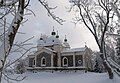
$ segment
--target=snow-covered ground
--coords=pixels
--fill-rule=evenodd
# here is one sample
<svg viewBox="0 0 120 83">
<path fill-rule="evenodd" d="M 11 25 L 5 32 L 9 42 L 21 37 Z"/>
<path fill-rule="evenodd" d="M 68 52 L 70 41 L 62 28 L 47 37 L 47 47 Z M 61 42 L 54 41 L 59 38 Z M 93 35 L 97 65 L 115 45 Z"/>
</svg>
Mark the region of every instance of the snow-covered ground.
<svg viewBox="0 0 120 83">
<path fill-rule="evenodd" d="M 27 76 L 27 78 L 20 82 L 13 82 L 16 83 L 120 83 L 120 78 L 116 75 L 114 79 L 113 80 L 109 79 L 107 74 L 105 73 L 85 73 L 75 72 L 77 73 L 70 72 L 72 73 L 68 72 L 67 73 L 63 72 L 55 72 L 53 73 L 47 72 L 31 73 L 30 72 L 25 74 L 22 76 Z"/>
</svg>

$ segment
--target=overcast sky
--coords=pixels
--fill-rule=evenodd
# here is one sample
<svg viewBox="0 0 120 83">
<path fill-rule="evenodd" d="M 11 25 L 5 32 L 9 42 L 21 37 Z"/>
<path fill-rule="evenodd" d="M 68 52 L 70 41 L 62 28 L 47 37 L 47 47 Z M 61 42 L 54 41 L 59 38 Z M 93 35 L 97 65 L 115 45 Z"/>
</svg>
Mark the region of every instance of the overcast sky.
<svg viewBox="0 0 120 83">
<path fill-rule="evenodd" d="M 67 12 L 66 6 L 67 7 L 69 7 L 70 4 L 69 4 L 68 0 L 46 0 L 48 1 L 50 6 L 55 7 L 53 6 L 58 6 L 57 9 L 54 10 L 55 14 L 60 17 L 66 20 L 66 22 L 61 25 L 59 24 L 51 18 L 49 17 L 48 16 L 46 11 L 44 7 L 42 6 L 41 5 L 38 1 L 39 0 L 31 0 L 31 6 L 29 8 L 36 14 L 35 18 L 33 15 L 27 16 L 26 15 L 26 19 L 28 19 L 28 21 L 22 25 L 19 31 L 27 34 L 23 35 L 20 34 L 18 36 L 17 34 L 16 41 L 20 41 L 24 40 L 29 37 L 34 36 L 36 37 L 32 40 L 32 43 L 36 44 L 36 42 L 39 38 L 41 34 L 43 34 L 50 35 L 53 28 L 52 29 L 53 25 L 55 27 L 55 31 L 57 31 L 58 29 L 59 33 L 60 39 L 63 40 L 65 35 L 67 35 L 68 42 L 69 42 L 72 48 L 78 47 L 82 47 L 85 46 L 85 41 L 86 43 L 86 45 L 91 48 L 93 50 L 98 50 L 96 43 L 93 37 L 89 31 L 88 31 L 84 25 L 77 25 L 75 28 L 75 25 L 71 22 L 73 17 L 74 17 L 74 15 L 71 11 L 71 13 Z"/>
</svg>

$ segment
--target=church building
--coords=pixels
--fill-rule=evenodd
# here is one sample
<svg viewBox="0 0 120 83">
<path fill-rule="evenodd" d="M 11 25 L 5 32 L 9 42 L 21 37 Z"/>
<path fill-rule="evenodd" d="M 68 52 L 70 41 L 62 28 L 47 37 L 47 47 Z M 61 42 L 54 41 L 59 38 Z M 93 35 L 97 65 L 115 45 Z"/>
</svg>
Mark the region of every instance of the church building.
<svg viewBox="0 0 120 83">
<path fill-rule="evenodd" d="M 56 70 L 54 69 L 61 70 L 71 70 L 78 69 L 76 70 L 85 69 L 92 69 L 92 52 L 90 48 L 89 48 L 85 45 L 84 47 L 78 48 L 71 48 L 66 37 L 65 37 L 63 41 L 61 41 L 59 37 L 58 32 L 56 33 L 53 28 L 53 30 L 50 36 L 42 35 L 41 36 L 39 40 L 38 41 L 37 46 L 37 50 L 34 54 L 28 55 L 28 58 L 27 56 L 28 63 L 27 70 Z"/>
</svg>

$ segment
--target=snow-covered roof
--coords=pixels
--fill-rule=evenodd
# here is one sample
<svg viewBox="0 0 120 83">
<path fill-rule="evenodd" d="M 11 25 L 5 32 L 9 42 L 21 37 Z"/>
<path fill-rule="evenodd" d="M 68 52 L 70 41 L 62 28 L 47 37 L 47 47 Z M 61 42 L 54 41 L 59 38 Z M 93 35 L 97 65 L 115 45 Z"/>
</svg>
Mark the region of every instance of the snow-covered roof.
<svg viewBox="0 0 120 83">
<path fill-rule="evenodd" d="M 53 53 L 57 52 L 49 48 L 45 47 L 44 48 L 43 46 L 42 51 L 43 49 L 47 50 L 51 52 L 55 52 Z M 37 50 L 36 53 L 40 52 L 41 50 Z"/>
<path fill-rule="evenodd" d="M 57 52 L 49 48 L 43 47 L 47 50 L 48 50 L 52 52 Z"/>
<path fill-rule="evenodd" d="M 61 51 L 63 52 L 84 52 L 86 49 L 86 47 L 82 47 L 80 48 L 74 48 Z"/>
<path fill-rule="evenodd" d="M 45 44 L 46 43 L 42 40 L 38 40 L 38 45 L 40 45 L 41 46 Z"/>
<path fill-rule="evenodd" d="M 30 57 L 34 57 L 36 55 L 32 54 L 30 54 L 26 56 Z"/>
<path fill-rule="evenodd" d="M 58 38 L 55 37 L 57 36 L 51 36 L 44 39 L 43 37 L 43 40 L 38 40 L 38 45 L 43 46 L 48 46 L 56 44 L 62 44 L 61 40 Z"/>
<path fill-rule="evenodd" d="M 68 42 L 64 42 L 63 45 L 65 47 L 70 47 L 69 43 Z"/>
<path fill-rule="evenodd" d="M 61 44 L 62 43 L 59 38 L 56 38 L 55 36 L 51 36 L 46 39 L 46 44 Z"/>
</svg>

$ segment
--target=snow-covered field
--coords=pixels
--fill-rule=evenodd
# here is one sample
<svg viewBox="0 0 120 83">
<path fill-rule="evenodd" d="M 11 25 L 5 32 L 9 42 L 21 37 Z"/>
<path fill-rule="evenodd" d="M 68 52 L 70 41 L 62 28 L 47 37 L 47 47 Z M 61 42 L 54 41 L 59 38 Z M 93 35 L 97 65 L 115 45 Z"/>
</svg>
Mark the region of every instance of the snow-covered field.
<svg viewBox="0 0 120 83">
<path fill-rule="evenodd" d="M 67 73 L 63 72 L 55 72 L 53 73 L 47 72 L 31 73 L 30 72 L 25 74 L 22 76 L 27 76 L 27 78 L 20 82 L 13 82 L 16 83 L 120 83 L 120 78 L 116 75 L 114 79 L 112 80 L 109 79 L 107 74 L 105 73 L 85 73 L 75 72 L 77 73 L 70 72 L 72 73 L 68 72 Z"/>
</svg>

